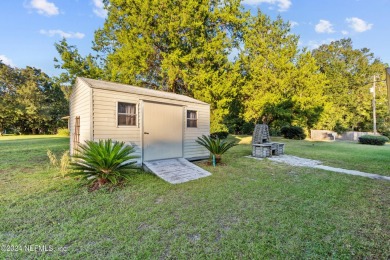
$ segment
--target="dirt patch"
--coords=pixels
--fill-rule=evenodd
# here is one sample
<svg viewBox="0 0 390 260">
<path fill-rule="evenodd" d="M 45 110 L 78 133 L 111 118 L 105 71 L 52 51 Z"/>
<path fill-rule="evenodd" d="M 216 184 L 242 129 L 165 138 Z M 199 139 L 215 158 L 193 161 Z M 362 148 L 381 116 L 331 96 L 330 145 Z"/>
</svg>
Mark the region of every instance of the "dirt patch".
<svg viewBox="0 0 390 260">
<path fill-rule="evenodd" d="M 208 161 L 201 161 L 194 163 L 199 166 L 213 166 L 212 162 Z M 228 164 L 221 162 L 220 162 L 215 165 L 217 166 L 225 166 Z"/>
</svg>

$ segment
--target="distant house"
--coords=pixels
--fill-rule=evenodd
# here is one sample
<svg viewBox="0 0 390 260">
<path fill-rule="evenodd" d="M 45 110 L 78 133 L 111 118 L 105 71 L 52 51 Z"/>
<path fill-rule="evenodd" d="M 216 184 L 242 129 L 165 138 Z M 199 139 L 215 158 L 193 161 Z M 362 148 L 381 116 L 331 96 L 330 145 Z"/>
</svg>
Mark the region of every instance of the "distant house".
<svg viewBox="0 0 390 260">
<path fill-rule="evenodd" d="M 173 158 L 185 158 L 189 160 L 194 160 L 209 157 L 209 152 L 194 141 L 200 136 L 209 134 L 210 124 L 210 107 L 207 103 L 182 95 L 127 85 L 85 78 L 77 78 L 70 99 L 70 129 L 71 139 L 70 144 L 72 153 L 77 145 L 87 140 L 112 139 L 118 141 L 123 141 L 136 147 L 136 152 L 140 156 L 139 163 L 155 160 Z"/>
</svg>

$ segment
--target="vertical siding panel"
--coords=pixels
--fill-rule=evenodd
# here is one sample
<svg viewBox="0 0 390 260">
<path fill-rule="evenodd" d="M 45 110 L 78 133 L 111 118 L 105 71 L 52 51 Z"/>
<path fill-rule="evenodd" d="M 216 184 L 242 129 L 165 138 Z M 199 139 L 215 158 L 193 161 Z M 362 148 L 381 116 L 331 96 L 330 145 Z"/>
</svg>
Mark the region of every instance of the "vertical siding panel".
<svg viewBox="0 0 390 260">
<path fill-rule="evenodd" d="M 93 112 L 94 130 L 93 132 L 94 140 L 105 139 L 112 139 L 118 141 L 124 142 L 129 145 L 135 147 L 135 155 L 139 156 L 136 162 L 141 163 L 142 148 L 141 144 L 140 125 L 140 101 L 137 96 L 129 93 L 123 93 L 100 89 L 93 89 L 93 103 L 94 101 Z M 117 106 L 118 102 L 135 103 L 137 108 L 137 126 L 117 126 Z"/>
<path fill-rule="evenodd" d="M 91 125 L 91 93 L 92 91 L 90 87 L 81 81 L 77 80 L 72 93 L 70 100 L 70 147 L 71 154 L 73 151 L 73 144 L 75 121 L 75 117 L 78 116 L 80 117 L 80 143 L 84 143 L 86 140 L 90 140 L 91 136 L 91 130 L 92 132 Z"/>
<path fill-rule="evenodd" d="M 185 119 L 185 123 L 184 130 L 185 128 L 184 141 L 184 157 L 189 159 L 194 158 L 206 157 L 209 156 L 208 150 L 196 143 L 195 140 L 199 137 L 203 135 L 210 135 L 210 109 L 209 105 L 195 104 L 187 104 L 186 110 L 192 110 L 197 111 L 198 117 L 197 128 L 187 128 L 187 123 Z M 185 113 L 185 118 L 187 117 L 187 113 Z"/>
</svg>

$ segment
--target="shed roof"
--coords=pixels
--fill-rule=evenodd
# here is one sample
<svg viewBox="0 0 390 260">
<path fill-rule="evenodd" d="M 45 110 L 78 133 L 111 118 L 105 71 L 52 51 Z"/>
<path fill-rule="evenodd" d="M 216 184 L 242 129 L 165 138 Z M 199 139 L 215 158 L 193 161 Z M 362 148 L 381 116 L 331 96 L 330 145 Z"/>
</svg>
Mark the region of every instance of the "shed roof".
<svg viewBox="0 0 390 260">
<path fill-rule="evenodd" d="M 187 96 L 173 93 L 155 90 L 139 87 L 118 83 L 111 82 L 100 80 L 89 79 L 88 78 L 79 77 L 76 79 L 84 82 L 92 88 L 103 89 L 112 91 L 129 93 L 141 95 L 157 97 L 162 98 L 187 102 L 207 105 L 207 103 L 201 101 Z"/>
</svg>

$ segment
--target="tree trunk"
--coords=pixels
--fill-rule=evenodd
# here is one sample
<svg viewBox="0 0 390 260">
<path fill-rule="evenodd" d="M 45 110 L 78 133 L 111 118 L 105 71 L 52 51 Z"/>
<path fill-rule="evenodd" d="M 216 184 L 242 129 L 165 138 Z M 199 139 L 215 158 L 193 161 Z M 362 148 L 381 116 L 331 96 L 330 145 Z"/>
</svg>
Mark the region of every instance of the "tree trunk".
<svg viewBox="0 0 390 260">
<path fill-rule="evenodd" d="M 215 155 L 215 163 L 217 164 L 221 162 L 221 155 Z"/>
</svg>

